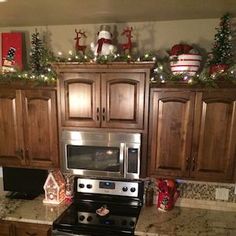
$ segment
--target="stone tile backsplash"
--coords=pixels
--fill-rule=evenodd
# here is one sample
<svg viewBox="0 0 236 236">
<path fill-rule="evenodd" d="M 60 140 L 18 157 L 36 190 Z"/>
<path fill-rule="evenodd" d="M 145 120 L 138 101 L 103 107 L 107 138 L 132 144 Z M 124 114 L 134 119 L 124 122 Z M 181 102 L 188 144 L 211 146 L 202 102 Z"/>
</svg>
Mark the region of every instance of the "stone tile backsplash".
<svg viewBox="0 0 236 236">
<path fill-rule="evenodd" d="M 203 182 L 187 181 L 179 181 L 177 180 L 179 184 L 178 183 L 178 188 L 180 191 L 180 198 L 194 199 L 199 200 L 205 200 L 216 201 L 215 196 L 216 188 L 225 188 L 229 189 L 229 198 L 227 202 L 229 202 L 236 203 L 236 194 L 234 194 L 235 186 L 232 184 L 228 184 L 222 183 L 224 184 L 218 183 Z"/>
<path fill-rule="evenodd" d="M 178 184 L 178 188 L 180 192 L 180 198 L 197 200 L 210 201 L 219 201 L 232 203 L 236 203 L 236 194 L 234 194 L 235 190 L 235 184 L 220 183 L 208 182 L 204 182 L 184 180 L 175 180 Z M 229 198 L 227 201 L 221 200 L 216 199 L 215 197 L 217 188 L 224 188 L 229 189 Z M 152 179 L 152 186 L 157 190 L 154 186 L 156 185 L 155 183 L 156 179 Z"/>
</svg>

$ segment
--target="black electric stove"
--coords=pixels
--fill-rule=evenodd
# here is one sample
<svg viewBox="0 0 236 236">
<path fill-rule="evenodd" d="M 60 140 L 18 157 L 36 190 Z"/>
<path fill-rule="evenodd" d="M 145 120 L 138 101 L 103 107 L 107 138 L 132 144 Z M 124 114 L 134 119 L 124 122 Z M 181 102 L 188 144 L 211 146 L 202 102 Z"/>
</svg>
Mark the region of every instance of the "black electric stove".
<svg viewBox="0 0 236 236">
<path fill-rule="evenodd" d="M 86 179 L 82 179 L 77 177 L 75 178 L 76 188 L 75 186 L 76 191 L 73 202 L 70 206 L 53 224 L 53 235 L 75 235 L 98 236 L 120 236 L 133 235 L 143 201 L 143 182 L 138 180 L 131 181 L 125 180 Z M 99 213 L 99 209 L 103 209 L 106 208 L 105 215 Z"/>
</svg>

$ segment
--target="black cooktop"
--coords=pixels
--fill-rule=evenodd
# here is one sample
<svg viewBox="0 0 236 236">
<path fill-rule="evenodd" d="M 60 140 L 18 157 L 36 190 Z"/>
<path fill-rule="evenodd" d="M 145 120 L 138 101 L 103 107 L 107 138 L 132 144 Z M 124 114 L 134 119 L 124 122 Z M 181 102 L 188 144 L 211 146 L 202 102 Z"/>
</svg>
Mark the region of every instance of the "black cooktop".
<svg viewBox="0 0 236 236">
<path fill-rule="evenodd" d="M 140 206 L 122 205 L 114 203 L 103 202 L 101 201 L 97 202 L 91 201 L 84 201 L 77 204 L 73 204 L 54 222 L 53 227 L 64 232 L 74 233 L 74 234 L 99 235 L 107 236 L 114 235 L 133 235 L 135 227 L 139 214 L 141 208 Z M 105 205 L 109 212 L 106 216 L 99 216 L 95 211 L 100 208 Z"/>
</svg>

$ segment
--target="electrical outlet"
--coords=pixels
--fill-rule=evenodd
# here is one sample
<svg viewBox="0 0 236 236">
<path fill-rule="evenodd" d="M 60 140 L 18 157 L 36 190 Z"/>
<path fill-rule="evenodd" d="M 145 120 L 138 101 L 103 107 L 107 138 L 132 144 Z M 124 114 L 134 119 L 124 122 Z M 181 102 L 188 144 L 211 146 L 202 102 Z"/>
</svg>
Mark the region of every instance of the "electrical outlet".
<svg viewBox="0 0 236 236">
<path fill-rule="evenodd" d="M 215 197 L 215 199 L 220 200 L 228 200 L 229 198 L 229 189 L 225 188 L 216 188 Z"/>
</svg>

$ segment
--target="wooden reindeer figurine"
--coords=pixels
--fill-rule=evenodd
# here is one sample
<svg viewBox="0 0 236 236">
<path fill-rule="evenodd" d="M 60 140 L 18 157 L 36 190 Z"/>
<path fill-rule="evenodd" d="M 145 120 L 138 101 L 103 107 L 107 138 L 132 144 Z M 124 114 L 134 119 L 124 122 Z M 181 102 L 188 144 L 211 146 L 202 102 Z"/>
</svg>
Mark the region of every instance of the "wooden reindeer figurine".
<svg viewBox="0 0 236 236">
<path fill-rule="evenodd" d="M 85 45 L 80 45 L 80 42 L 79 42 L 82 37 L 87 38 L 86 34 L 85 33 L 85 32 L 80 31 L 82 30 L 77 31 L 77 29 L 75 29 L 76 37 L 74 38 L 76 41 L 75 46 L 76 52 L 77 52 L 81 51 L 84 55 L 85 54 L 85 50 L 87 46 Z"/>
<path fill-rule="evenodd" d="M 133 29 L 131 26 L 130 28 L 128 27 L 125 29 L 124 29 L 121 35 L 125 35 L 127 38 L 127 42 L 123 44 L 121 44 L 122 48 L 124 51 L 124 52 L 128 51 L 129 54 L 130 52 L 132 47 L 132 43 L 131 39 L 133 36 L 132 37 L 131 33 Z"/>
</svg>

